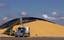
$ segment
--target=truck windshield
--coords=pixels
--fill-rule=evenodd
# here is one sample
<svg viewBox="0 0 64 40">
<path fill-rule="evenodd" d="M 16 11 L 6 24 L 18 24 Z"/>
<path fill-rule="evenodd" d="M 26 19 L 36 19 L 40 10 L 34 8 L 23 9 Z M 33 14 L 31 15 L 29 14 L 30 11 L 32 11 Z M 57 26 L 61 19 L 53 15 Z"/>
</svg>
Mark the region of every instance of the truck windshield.
<svg viewBox="0 0 64 40">
<path fill-rule="evenodd" d="M 25 28 L 21 28 L 21 33 L 25 33 L 26 29 Z"/>
</svg>

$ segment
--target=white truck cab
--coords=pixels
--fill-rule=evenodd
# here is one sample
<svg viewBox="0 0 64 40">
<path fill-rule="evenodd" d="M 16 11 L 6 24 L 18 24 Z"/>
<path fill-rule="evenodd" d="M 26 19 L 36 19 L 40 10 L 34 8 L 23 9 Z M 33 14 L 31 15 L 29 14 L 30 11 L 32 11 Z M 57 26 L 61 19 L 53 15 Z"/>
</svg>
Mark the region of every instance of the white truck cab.
<svg viewBox="0 0 64 40">
<path fill-rule="evenodd" d="M 26 37 L 30 36 L 30 32 L 28 31 L 31 30 L 27 27 L 19 27 L 15 34 L 16 37 Z"/>
</svg>

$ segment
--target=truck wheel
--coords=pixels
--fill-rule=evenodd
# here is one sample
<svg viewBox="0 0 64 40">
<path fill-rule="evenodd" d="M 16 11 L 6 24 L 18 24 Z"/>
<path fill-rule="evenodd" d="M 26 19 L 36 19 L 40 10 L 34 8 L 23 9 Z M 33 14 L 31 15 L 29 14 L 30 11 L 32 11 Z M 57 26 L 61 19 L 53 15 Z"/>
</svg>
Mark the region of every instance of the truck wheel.
<svg viewBox="0 0 64 40">
<path fill-rule="evenodd" d="M 19 37 L 17 36 L 16 36 L 14 37 Z"/>
<path fill-rule="evenodd" d="M 22 36 L 21 36 L 19 37 L 24 37 Z"/>
</svg>

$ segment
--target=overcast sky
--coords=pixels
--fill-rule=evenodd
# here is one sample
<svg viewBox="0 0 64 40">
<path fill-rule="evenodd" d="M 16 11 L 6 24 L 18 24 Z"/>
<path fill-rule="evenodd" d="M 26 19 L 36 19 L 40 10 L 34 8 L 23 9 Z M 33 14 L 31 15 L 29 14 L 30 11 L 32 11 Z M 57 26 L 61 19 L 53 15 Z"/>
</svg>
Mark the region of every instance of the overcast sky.
<svg viewBox="0 0 64 40">
<path fill-rule="evenodd" d="M 47 20 L 53 21 L 54 21 L 59 24 L 64 24 L 64 0 L 0 0 L 0 20 L 1 20 L 5 17 L 6 18 L 7 17 L 11 17 L 9 18 L 14 17 L 20 17 L 21 13 L 25 14 L 25 13 L 29 16 L 37 17 L 42 18 L 49 19 Z M 51 19 L 52 17 L 52 20 Z"/>
</svg>

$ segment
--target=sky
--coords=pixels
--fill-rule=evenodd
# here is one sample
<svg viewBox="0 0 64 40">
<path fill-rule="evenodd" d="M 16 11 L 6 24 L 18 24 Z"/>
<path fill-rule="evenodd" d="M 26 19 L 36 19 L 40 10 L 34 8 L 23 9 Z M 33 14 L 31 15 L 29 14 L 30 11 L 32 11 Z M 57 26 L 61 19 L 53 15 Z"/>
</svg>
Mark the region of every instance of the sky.
<svg viewBox="0 0 64 40">
<path fill-rule="evenodd" d="M 43 18 L 48 20 L 53 21 L 59 24 L 64 25 L 64 0 L 0 0 L 0 19 L 1 23 L 0 24 L 2 23 L 2 20 L 6 20 L 10 18 L 14 18 L 12 17 L 16 18 L 14 17 L 20 17 L 21 15 L 21 13 L 26 14 L 28 16 L 34 17 Z"/>
</svg>

